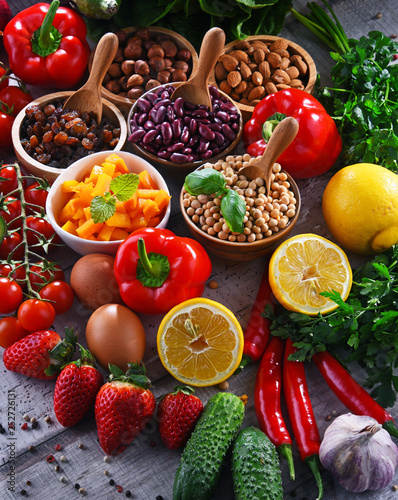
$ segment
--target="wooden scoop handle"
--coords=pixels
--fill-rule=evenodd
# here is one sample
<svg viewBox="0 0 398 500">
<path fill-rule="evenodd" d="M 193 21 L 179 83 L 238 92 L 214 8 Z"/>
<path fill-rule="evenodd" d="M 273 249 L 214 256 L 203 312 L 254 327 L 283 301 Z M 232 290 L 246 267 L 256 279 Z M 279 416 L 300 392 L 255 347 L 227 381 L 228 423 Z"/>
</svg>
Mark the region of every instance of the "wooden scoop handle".
<svg viewBox="0 0 398 500">
<path fill-rule="evenodd" d="M 213 26 L 205 35 L 202 41 L 199 56 L 197 70 L 191 78 L 203 84 L 203 88 L 207 88 L 209 79 L 210 73 L 216 64 L 224 48 L 225 42 L 225 32 L 220 28 Z"/>
<path fill-rule="evenodd" d="M 100 89 L 103 80 L 107 72 L 109 67 L 114 59 L 119 45 L 118 37 L 113 33 L 109 32 L 102 36 L 97 45 L 95 50 L 93 62 L 90 74 L 85 86 L 86 87 L 96 88 Z"/>
<path fill-rule="evenodd" d="M 287 148 L 289 146 L 296 136 L 299 128 L 297 120 L 292 117 L 286 117 L 277 125 L 268 142 L 264 153 L 259 162 L 258 167 L 263 168 L 263 163 L 265 167 L 269 165 L 272 167 L 275 162 L 279 157 Z"/>
</svg>

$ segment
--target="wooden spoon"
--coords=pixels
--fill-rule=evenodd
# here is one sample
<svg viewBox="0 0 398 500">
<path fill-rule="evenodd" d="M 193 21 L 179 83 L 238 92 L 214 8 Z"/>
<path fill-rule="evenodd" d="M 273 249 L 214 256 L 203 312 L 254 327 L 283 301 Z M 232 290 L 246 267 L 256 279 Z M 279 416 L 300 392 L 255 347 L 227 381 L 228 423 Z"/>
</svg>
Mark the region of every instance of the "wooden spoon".
<svg viewBox="0 0 398 500">
<path fill-rule="evenodd" d="M 216 63 L 224 48 L 225 42 L 225 34 L 223 30 L 217 27 L 212 27 L 205 35 L 202 42 L 200 50 L 197 69 L 195 73 L 191 75 L 189 79 L 176 88 L 171 97 L 174 102 L 180 96 L 186 101 L 196 105 L 207 105 L 211 111 L 211 100 L 209 90 L 209 79 L 210 73 Z"/>
<path fill-rule="evenodd" d="M 91 71 L 88 79 L 84 85 L 67 99 L 63 107 L 65 109 L 77 110 L 81 112 L 94 112 L 97 122 L 100 123 L 102 116 L 102 109 L 101 86 L 104 77 L 116 54 L 119 44 L 117 36 L 113 33 L 106 33 L 99 41 L 96 47 Z"/>
<path fill-rule="evenodd" d="M 267 192 L 267 195 L 270 191 L 271 183 L 272 168 L 275 162 L 296 137 L 299 127 L 297 120 L 292 117 L 286 117 L 277 125 L 272 133 L 265 150 L 257 165 L 253 165 L 242 167 L 238 172 L 238 174 L 246 176 L 249 180 L 253 180 L 259 177 L 265 180 Z"/>
</svg>

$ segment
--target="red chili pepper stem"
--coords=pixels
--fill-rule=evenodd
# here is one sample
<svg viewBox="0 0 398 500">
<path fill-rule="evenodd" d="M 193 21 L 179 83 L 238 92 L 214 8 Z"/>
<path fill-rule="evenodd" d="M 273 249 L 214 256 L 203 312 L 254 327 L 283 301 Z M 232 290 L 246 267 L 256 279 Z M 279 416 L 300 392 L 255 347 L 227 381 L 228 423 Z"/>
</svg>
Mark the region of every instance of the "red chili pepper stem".
<svg viewBox="0 0 398 500">
<path fill-rule="evenodd" d="M 290 478 L 293 482 L 295 479 L 295 471 L 293 457 L 292 450 L 292 446 L 288 444 L 282 444 L 276 448 L 278 453 L 283 456 L 286 460 L 287 461 Z"/>
<path fill-rule="evenodd" d="M 382 424 L 382 427 L 389 432 L 389 434 L 393 436 L 394 437 L 398 438 L 398 429 L 394 426 L 394 422 L 391 418 L 391 420 L 388 420 Z"/>
<path fill-rule="evenodd" d="M 317 500 L 320 500 L 323 496 L 323 484 L 320 472 L 320 463 L 319 456 L 317 455 L 312 455 L 314 456 L 307 457 L 305 461 L 306 464 L 308 465 L 314 476 L 317 484 L 318 490 L 318 495 Z"/>
</svg>

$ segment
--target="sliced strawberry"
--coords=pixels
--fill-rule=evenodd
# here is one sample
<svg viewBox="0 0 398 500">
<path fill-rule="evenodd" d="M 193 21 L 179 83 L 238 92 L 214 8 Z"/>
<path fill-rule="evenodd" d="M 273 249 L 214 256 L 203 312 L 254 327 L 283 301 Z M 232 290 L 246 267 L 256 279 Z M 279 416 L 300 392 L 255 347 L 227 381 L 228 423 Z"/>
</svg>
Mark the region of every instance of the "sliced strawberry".
<svg viewBox="0 0 398 500">
<path fill-rule="evenodd" d="M 138 435 L 144 428 L 146 424 L 153 416 L 155 409 L 155 397 L 149 389 L 150 381 L 146 376 L 144 364 L 128 363 L 129 368 L 126 373 L 114 365 L 109 365 L 110 375 L 107 383 L 103 385 L 97 396 L 95 406 L 95 415 L 100 445 L 105 453 L 116 455 L 121 453 Z"/>
<path fill-rule="evenodd" d="M 70 427 L 75 425 L 84 418 L 86 414 L 94 404 L 97 394 L 104 382 L 102 374 L 94 367 L 95 359 L 90 352 L 79 345 L 81 353 L 81 358 L 68 364 L 63 368 L 57 379 L 54 391 L 54 409 L 58 422 L 65 427 Z"/>
<path fill-rule="evenodd" d="M 203 411 L 203 404 L 199 398 L 193 395 L 194 389 L 188 386 L 176 386 L 174 391 L 163 396 L 159 402 L 157 412 L 158 427 L 161 438 L 164 444 L 170 449 L 177 449 L 185 445 Z"/>
<path fill-rule="evenodd" d="M 54 331 L 50 330 L 42 330 L 34 332 L 30 334 L 8 347 L 3 354 L 3 359 L 6 369 L 31 377 L 46 380 L 50 380 L 56 378 L 62 365 L 71 359 L 74 351 L 77 338 L 72 329 L 66 329 L 66 337 L 63 341 L 60 336 Z"/>
</svg>

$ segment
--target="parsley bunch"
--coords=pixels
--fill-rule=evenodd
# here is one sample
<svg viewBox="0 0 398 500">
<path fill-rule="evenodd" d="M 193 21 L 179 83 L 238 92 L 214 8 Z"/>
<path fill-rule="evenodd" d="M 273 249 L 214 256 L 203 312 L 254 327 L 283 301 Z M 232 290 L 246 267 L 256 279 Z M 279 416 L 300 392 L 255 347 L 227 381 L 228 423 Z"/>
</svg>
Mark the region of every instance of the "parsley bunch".
<svg viewBox="0 0 398 500">
<path fill-rule="evenodd" d="M 346 303 L 337 292 L 325 292 L 321 294 L 337 303 L 339 308 L 323 316 L 312 317 L 299 313 L 292 313 L 283 309 L 274 314 L 267 308 L 264 315 L 272 320 L 271 331 L 273 335 L 292 338 L 298 350 L 294 357 L 301 360 L 310 359 L 314 353 L 326 350 L 341 354 L 341 347 L 343 347 L 344 362 L 357 361 L 365 370 L 367 374 L 366 385 L 372 389 L 371 395 L 384 407 L 393 406 L 398 388 L 398 375 L 394 373 L 398 365 L 398 246 L 394 246 L 388 253 L 378 255 L 354 273 L 353 285 Z"/>
</svg>

